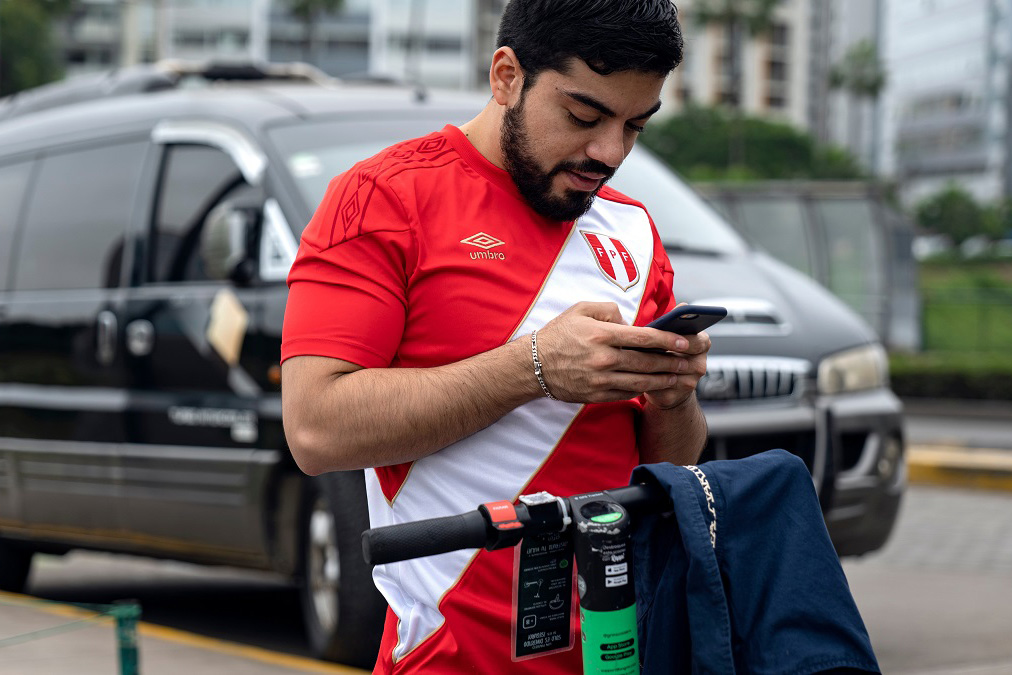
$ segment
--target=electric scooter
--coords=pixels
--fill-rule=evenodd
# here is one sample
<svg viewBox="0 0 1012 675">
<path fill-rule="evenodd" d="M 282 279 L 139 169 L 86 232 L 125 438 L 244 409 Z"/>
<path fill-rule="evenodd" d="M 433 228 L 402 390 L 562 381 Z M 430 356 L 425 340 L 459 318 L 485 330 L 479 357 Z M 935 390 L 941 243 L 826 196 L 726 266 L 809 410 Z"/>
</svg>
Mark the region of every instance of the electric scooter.
<svg viewBox="0 0 1012 675">
<path fill-rule="evenodd" d="M 559 498 L 546 492 L 520 496 L 517 504 L 507 501 L 489 502 L 468 513 L 371 529 L 363 532 L 363 549 L 366 562 L 371 565 L 384 564 L 464 549 L 484 548 L 490 551 L 522 544 L 521 562 L 529 552 L 530 565 L 519 564 L 519 637 L 514 639 L 514 657 L 535 654 L 539 648 L 550 649 L 554 644 L 546 639 L 545 620 L 565 614 L 559 603 L 572 592 L 563 579 L 573 576 L 566 563 L 575 549 L 577 590 L 579 596 L 584 674 L 636 675 L 640 672 L 631 542 L 631 519 L 641 514 L 671 511 L 671 498 L 658 487 L 643 484 Z M 551 589 L 558 589 L 550 601 L 539 600 L 544 582 Z M 523 633 L 527 627 L 539 629 L 537 633 Z"/>
</svg>

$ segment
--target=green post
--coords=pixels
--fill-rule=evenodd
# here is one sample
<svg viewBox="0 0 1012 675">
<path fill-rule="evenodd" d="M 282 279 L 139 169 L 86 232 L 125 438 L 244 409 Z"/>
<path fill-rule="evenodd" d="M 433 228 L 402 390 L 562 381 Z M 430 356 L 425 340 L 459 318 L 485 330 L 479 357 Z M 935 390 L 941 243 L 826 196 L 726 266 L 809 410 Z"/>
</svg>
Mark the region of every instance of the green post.
<svg viewBox="0 0 1012 675">
<path fill-rule="evenodd" d="M 139 675 L 138 643 L 137 634 L 137 622 L 141 615 L 140 605 L 135 601 L 117 601 L 113 607 L 111 613 L 114 617 L 116 622 L 116 631 L 119 654 L 120 675 Z"/>
</svg>

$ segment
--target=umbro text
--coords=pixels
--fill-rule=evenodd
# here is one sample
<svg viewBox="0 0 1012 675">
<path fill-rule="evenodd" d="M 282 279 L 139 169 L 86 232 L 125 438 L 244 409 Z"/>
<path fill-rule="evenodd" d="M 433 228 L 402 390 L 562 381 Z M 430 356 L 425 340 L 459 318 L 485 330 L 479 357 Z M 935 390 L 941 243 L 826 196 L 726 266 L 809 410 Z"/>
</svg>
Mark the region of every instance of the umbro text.
<svg viewBox="0 0 1012 675">
<path fill-rule="evenodd" d="M 480 251 L 470 252 L 470 258 L 473 260 L 493 260 L 504 261 L 506 258 L 505 254 L 500 252 Z"/>
</svg>

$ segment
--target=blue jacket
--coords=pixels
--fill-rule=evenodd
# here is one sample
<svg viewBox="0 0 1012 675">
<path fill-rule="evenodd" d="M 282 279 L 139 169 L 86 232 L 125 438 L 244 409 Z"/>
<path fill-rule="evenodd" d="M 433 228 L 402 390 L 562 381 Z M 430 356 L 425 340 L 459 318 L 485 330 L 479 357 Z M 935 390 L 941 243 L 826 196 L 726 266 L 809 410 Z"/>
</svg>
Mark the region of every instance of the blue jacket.
<svg viewBox="0 0 1012 675">
<path fill-rule="evenodd" d="M 800 458 L 776 449 L 741 460 L 707 462 L 699 467 L 683 467 L 664 463 L 638 467 L 631 478 L 634 483 L 658 483 L 673 498 L 674 514 L 649 515 L 640 520 L 634 532 L 635 577 L 643 673 L 790 674 L 823 672 L 880 672 L 868 636 L 827 531 L 810 474 Z"/>
</svg>

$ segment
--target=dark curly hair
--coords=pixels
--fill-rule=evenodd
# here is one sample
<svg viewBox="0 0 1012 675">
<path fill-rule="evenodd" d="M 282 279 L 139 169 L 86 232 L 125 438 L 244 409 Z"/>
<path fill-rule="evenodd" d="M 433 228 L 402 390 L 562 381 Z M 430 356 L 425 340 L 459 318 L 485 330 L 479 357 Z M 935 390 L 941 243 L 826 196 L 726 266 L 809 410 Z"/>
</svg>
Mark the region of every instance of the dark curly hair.
<svg viewBox="0 0 1012 675">
<path fill-rule="evenodd" d="M 509 46 L 514 50 L 526 76 L 525 89 L 532 85 L 539 73 L 547 69 L 565 73 L 571 57 L 579 57 L 593 70 L 602 75 L 631 70 L 666 75 L 682 62 L 683 54 L 683 39 L 675 6 L 671 0 L 510 0 L 503 13 L 498 34 L 498 47 Z"/>
</svg>

